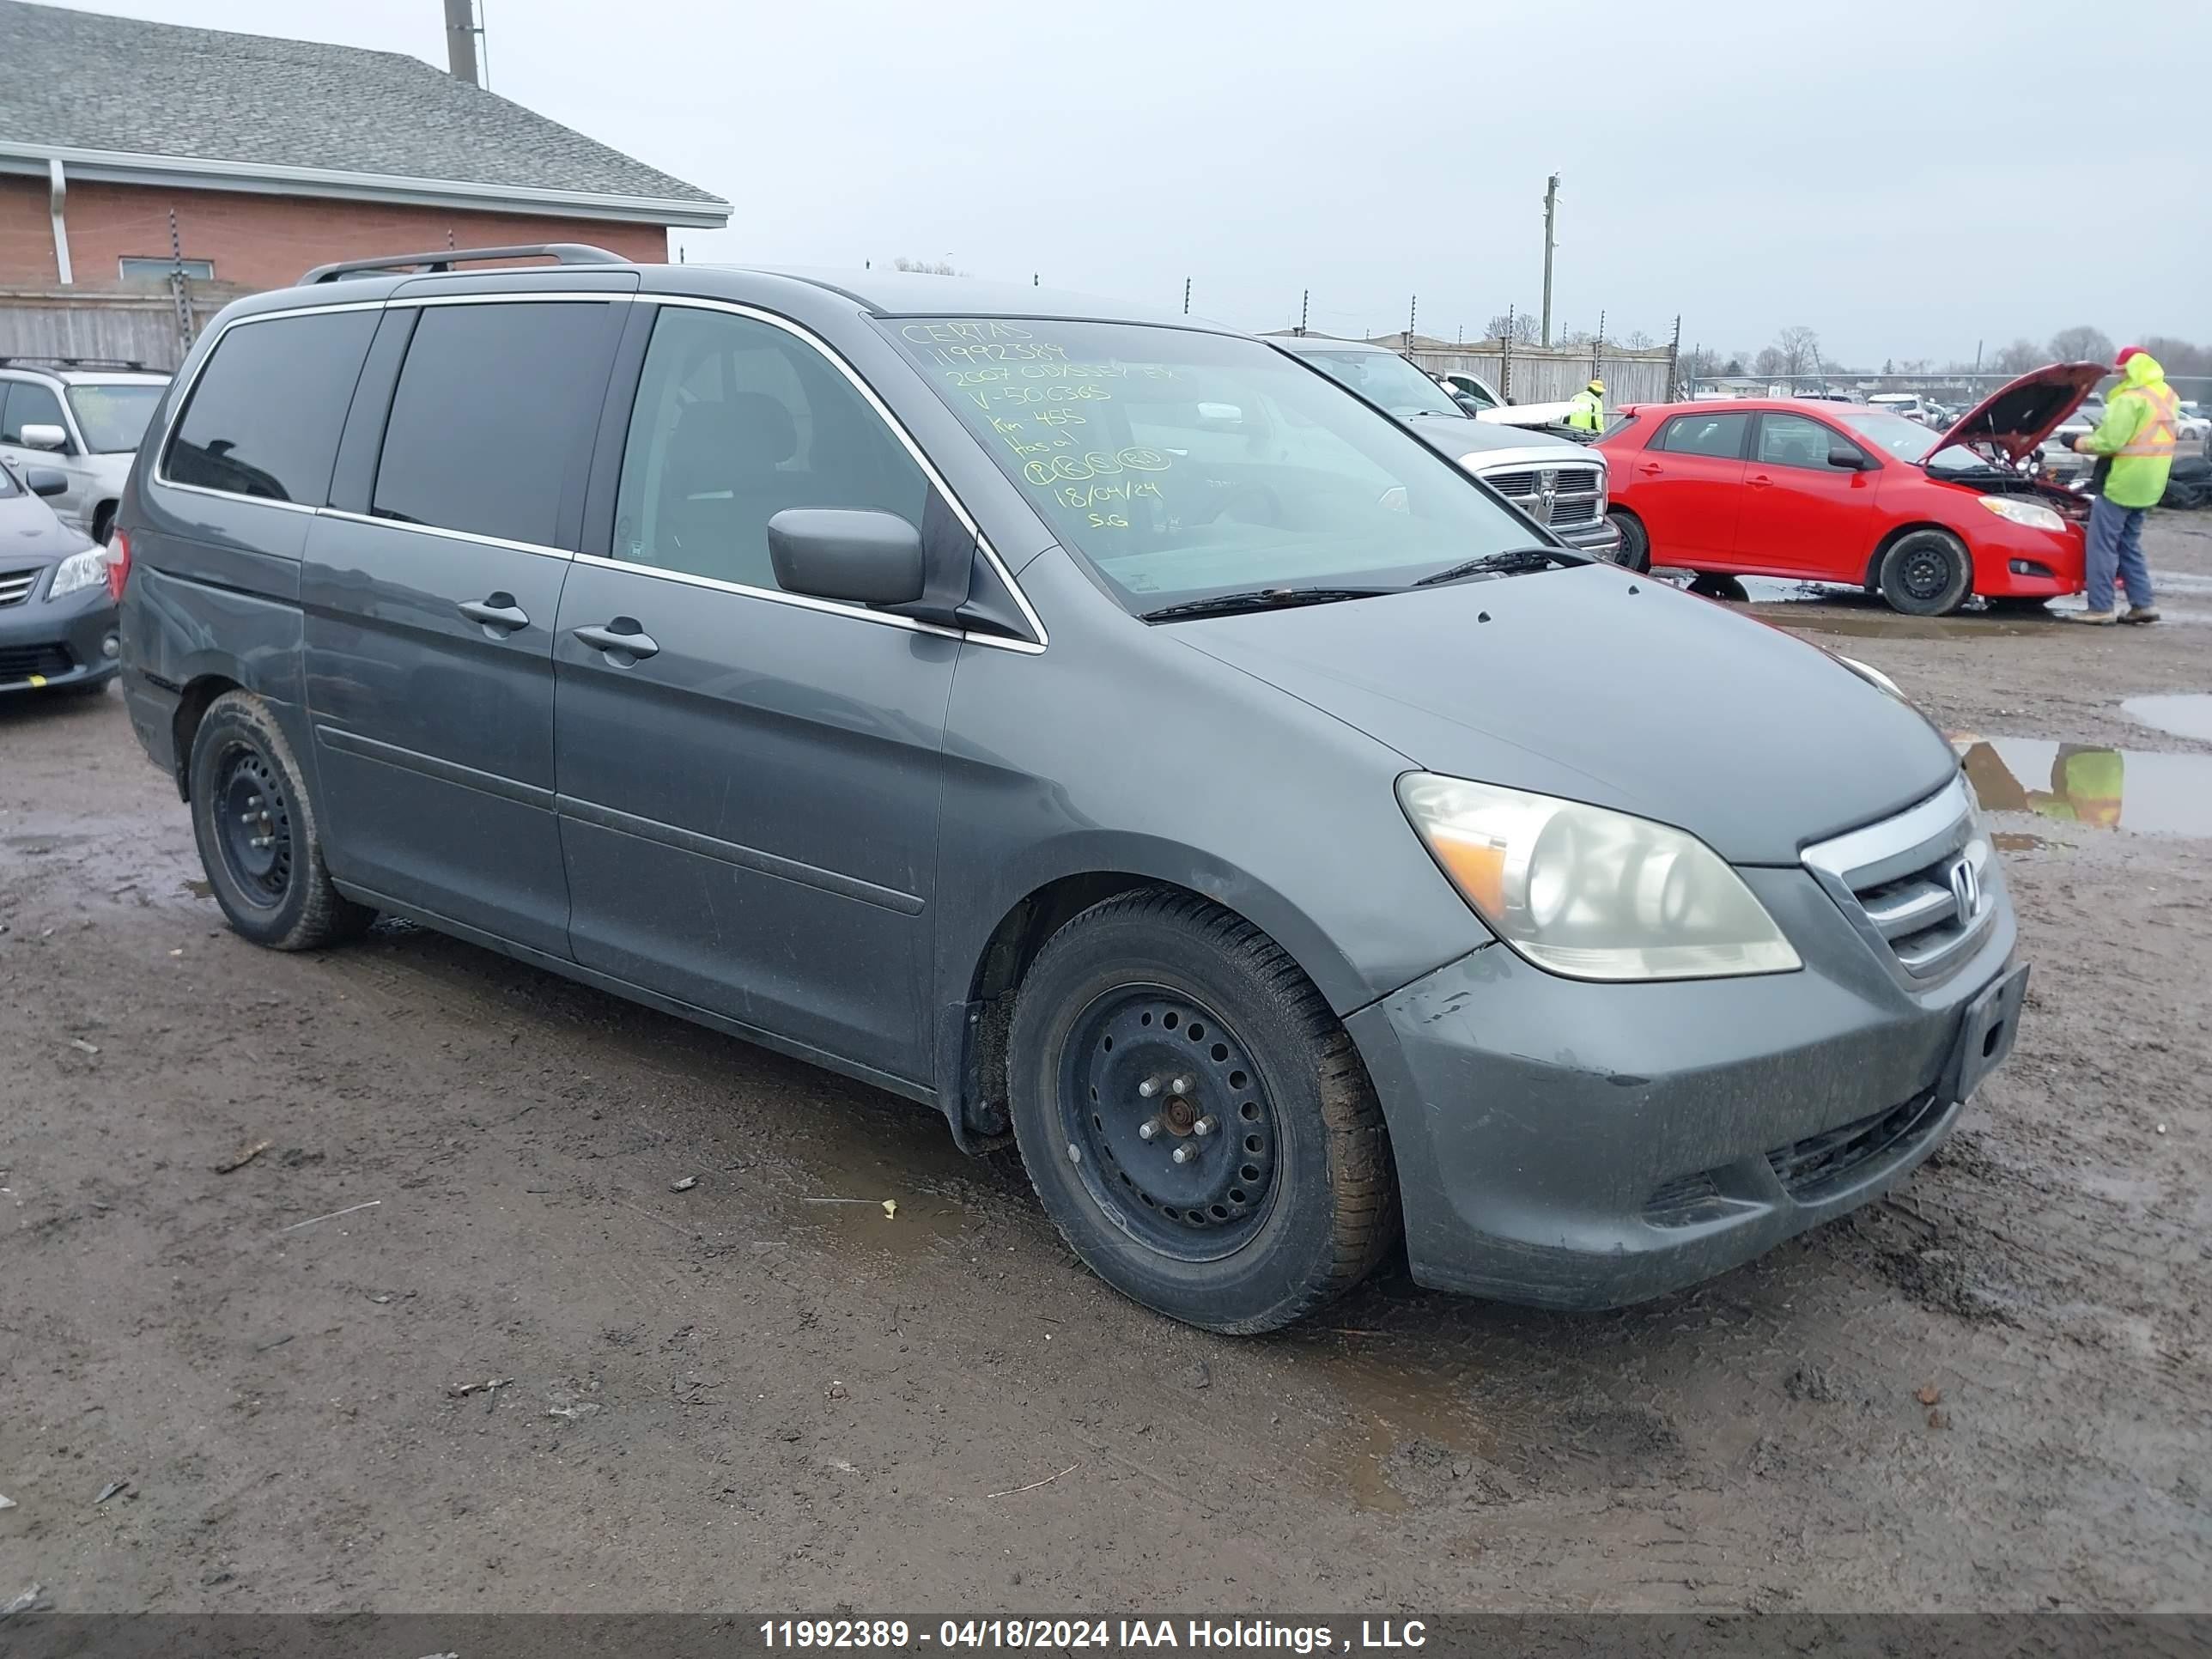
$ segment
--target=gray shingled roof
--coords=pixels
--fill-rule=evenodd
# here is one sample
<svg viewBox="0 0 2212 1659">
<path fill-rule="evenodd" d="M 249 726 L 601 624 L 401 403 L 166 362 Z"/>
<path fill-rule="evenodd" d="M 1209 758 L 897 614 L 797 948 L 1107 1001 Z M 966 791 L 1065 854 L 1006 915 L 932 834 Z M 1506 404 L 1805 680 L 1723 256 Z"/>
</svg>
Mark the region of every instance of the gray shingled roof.
<svg viewBox="0 0 2212 1659">
<path fill-rule="evenodd" d="M 10 0 L 0 2 L 0 142 L 245 162 L 720 204 L 716 198 L 531 111 L 404 54 L 165 24 Z"/>
</svg>

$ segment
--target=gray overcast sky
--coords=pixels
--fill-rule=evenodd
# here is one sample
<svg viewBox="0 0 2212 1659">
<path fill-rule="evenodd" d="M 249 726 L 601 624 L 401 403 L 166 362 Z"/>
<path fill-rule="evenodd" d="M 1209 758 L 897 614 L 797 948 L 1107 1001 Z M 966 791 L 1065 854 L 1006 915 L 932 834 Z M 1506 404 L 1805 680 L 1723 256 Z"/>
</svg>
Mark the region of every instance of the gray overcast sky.
<svg viewBox="0 0 2212 1659">
<path fill-rule="evenodd" d="M 827 265 L 948 256 L 965 271 L 1176 305 L 1188 276 L 1196 311 L 1254 329 L 1292 324 L 1309 287 L 1315 328 L 1352 334 L 1400 328 L 1417 293 L 1421 330 L 1447 337 L 1540 296 L 1540 198 L 1547 172 L 1563 174 L 1554 325 L 1665 335 L 1680 310 L 1686 343 L 1756 349 L 1785 324 L 1809 323 L 1839 360 L 1957 356 L 2087 321 L 2123 340 L 2154 332 L 2212 340 L 2212 6 L 2201 0 L 1976 5 L 1872 0 L 1826 7 L 1763 0 L 1500 6 L 1483 0 L 1374 0 L 1358 5 L 1143 0 L 1070 7 L 884 0 L 711 6 L 671 0 L 486 0 L 492 88 L 732 201 L 732 229 L 684 235 L 690 258 Z M 441 0 L 109 0 L 92 9 L 408 52 L 444 66 Z"/>
</svg>

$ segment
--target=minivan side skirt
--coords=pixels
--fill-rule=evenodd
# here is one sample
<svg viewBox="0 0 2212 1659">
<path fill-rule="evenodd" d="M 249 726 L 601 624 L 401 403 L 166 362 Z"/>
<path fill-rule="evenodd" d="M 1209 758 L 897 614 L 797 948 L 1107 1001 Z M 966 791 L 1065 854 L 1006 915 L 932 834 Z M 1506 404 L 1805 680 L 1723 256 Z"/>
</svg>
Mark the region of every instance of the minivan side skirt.
<svg viewBox="0 0 2212 1659">
<path fill-rule="evenodd" d="M 333 879 L 333 887 L 354 902 L 539 969 L 867 1084 L 933 1108 L 940 1104 L 938 1091 L 929 1085 L 886 1073 L 659 993 L 619 976 L 594 969 L 566 957 L 549 954 L 349 882 Z"/>
</svg>

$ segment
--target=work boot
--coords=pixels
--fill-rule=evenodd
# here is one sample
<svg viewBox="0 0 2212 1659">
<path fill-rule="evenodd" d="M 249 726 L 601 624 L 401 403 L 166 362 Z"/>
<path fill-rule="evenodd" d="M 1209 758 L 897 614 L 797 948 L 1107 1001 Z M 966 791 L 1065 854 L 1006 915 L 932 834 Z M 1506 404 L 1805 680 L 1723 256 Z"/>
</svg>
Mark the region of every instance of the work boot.
<svg viewBox="0 0 2212 1659">
<path fill-rule="evenodd" d="M 2069 611 L 2057 612 L 2060 620 L 2069 623 L 2102 626 L 2112 625 L 2119 620 L 2115 612 L 2110 609 L 2102 611 L 2087 610 L 2080 611 Z"/>
<path fill-rule="evenodd" d="M 2160 613 L 2154 605 L 2132 606 L 2118 619 L 2121 622 L 2130 624 L 2147 624 L 2160 621 Z"/>
</svg>

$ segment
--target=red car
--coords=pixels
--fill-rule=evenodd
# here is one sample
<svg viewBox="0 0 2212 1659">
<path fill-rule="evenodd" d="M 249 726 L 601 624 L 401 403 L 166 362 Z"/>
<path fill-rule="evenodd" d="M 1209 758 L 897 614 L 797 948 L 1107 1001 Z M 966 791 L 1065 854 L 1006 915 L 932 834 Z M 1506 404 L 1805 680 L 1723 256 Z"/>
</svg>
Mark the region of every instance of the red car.
<svg viewBox="0 0 2212 1659">
<path fill-rule="evenodd" d="M 1765 398 L 1630 406 L 1597 445 L 1609 458 L 1613 513 L 1622 533 L 1621 561 L 1640 569 L 1655 563 L 1714 576 L 1753 574 L 1864 586 L 1909 615 L 1943 616 L 1977 593 L 1999 605 L 2034 605 L 2083 589 L 2087 499 L 2027 473 L 2021 465 L 2076 407 L 2106 370 L 2084 362 L 2047 366 L 2007 384 L 1942 434 L 1880 409 L 1838 402 Z"/>
</svg>

